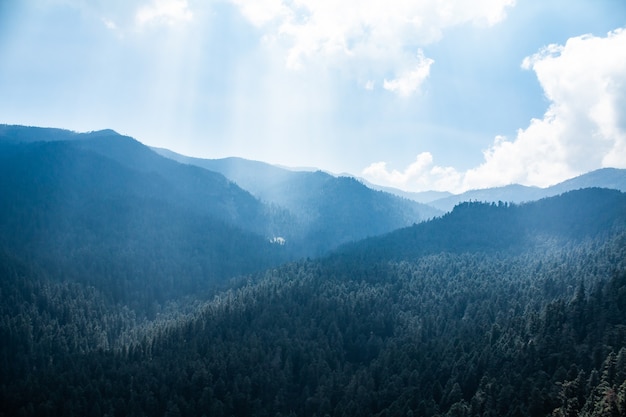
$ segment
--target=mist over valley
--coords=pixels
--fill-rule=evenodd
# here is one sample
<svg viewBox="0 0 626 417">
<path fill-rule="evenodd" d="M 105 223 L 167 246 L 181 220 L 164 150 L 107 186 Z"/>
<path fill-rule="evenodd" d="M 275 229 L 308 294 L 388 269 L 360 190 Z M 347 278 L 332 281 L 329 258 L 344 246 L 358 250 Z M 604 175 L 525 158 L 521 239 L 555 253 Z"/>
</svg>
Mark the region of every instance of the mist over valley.
<svg viewBox="0 0 626 417">
<path fill-rule="evenodd" d="M 577 416 L 624 415 L 626 404 L 626 169 L 600 169 L 547 188 L 511 186 L 451 194 L 431 193 L 421 201 L 397 190 L 378 190 L 357 178 L 318 171 L 299 171 L 239 158 L 201 159 L 153 148 L 111 130 L 77 133 L 69 130 L 1 125 L 0 140 L 0 415 L 88 415 L 273 416 L 278 415 Z"/>
</svg>

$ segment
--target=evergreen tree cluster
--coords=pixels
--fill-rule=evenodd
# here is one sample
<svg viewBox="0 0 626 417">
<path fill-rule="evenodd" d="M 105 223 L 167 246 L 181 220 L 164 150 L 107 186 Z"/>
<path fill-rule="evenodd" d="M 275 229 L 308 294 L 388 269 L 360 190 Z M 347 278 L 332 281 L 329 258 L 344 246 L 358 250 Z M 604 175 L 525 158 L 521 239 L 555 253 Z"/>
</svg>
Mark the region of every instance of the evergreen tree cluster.
<svg viewBox="0 0 626 417">
<path fill-rule="evenodd" d="M 53 295 L 36 307 L 37 313 L 3 314 L 3 331 L 13 339 L 3 339 L 4 372 L 0 400 L 5 415 L 165 415 L 352 416 L 375 415 L 474 416 L 623 415 L 626 384 L 626 235 L 620 233 L 607 240 L 590 240 L 565 249 L 526 251 L 520 254 L 442 253 L 409 261 L 373 262 L 357 270 L 331 260 L 297 262 L 252 277 L 179 318 L 151 326 L 116 345 L 96 337 L 103 329 L 75 327 L 84 319 L 94 324 L 105 322 L 98 312 L 83 311 L 80 298 L 75 305 Z M 48 336 L 67 328 L 62 325 L 39 331 L 46 318 L 76 308 L 82 312 L 68 312 L 73 331 L 88 339 L 67 347 L 62 340 L 74 340 L 59 334 L 55 343 Z M 7 317 L 24 318 L 6 323 Z"/>
<path fill-rule="evenodd" d="M 135 141 L 106 130 L 84 135 L 64 131 L 0 126 L 0 416 L 501 416 L 626 416 L 626 193 L 593 187 L 526 204 L 464 202 L 444 216 L 382 235 L 348 243 L 323 258 L 294 260 L 301 254 L 317 255 L 340 241 L 347 242 L 371 233 L 381 233 L 413 215 L 409 205 L 395 207 L 395 200 L 373 194 L 356 181 L 313 173 L 308 203 L 293 196 L 288 202 L 299 207 L 267 206 L 219 174 L 165 160 Z M 289 231 L 309 240 L 297 247 L 272 243 L 272 230 Z M 356 229 L 368 223 L 367 233 Z"/>
</svg>

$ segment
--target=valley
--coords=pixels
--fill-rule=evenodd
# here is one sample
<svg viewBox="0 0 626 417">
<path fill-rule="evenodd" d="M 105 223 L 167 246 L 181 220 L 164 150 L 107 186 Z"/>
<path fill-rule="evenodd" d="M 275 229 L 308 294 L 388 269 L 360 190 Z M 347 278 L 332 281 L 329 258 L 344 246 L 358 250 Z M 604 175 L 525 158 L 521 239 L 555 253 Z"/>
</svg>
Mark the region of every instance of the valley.
<svg viewBox="0 0 626 417">
<path fill-rule="evenodd" d="M 626 408 L 626 170 L 607 169 L 595 171 L 545 189 L 512 186 L 437 197 L 426 204 L 397 193 L 372 189 L 357 179 L 315 171 L 296 171 L 236 158 L 213 160 L 185 157 L 163 149 L 156 150 L 110 130 L 78 134 L 67 130 L 1 125 L 0 138 L 0 416 L 202 416 L 621 416 Z"/>
</svg>

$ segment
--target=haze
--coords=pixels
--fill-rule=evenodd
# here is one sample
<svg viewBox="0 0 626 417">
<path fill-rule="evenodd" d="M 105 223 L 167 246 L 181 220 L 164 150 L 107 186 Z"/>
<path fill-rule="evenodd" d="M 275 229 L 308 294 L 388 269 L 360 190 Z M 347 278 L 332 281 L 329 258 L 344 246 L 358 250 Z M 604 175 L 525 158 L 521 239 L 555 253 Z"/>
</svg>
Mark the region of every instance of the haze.
<svg viewBox="0 0 626 417">
<path fill-rule="evenodd" d="M 337 173 L 351 173 L 375 183 L 413 191 L 432 190 L 460 191 L 515 183 L 546 186 L 601 167 L 626 168 L 626 4 L 621 0 L 585 1 L 547 1 L 483 0 L 469 4 L 463 0 L 406 2 L 402 1 L 253 1 L 136 0 L 128 1 L 35 0 L 2 2 L 0 6 L 0 123 L 61 127 L 85 132 L 109 127 L 148 144 L 199 157 L 212 158 L 236 156 L 296 167 L 315 167 Z"/>
</svg>

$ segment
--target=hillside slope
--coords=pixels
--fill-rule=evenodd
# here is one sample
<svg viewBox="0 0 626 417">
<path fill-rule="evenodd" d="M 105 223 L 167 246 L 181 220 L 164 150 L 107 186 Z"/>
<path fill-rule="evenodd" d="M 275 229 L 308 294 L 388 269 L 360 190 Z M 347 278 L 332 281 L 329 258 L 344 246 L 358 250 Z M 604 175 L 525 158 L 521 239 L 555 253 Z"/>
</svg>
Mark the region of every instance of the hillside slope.
<svg viewBox="0 0 626 417">
<path fill-rule="evenodd" d="M 10 382 L 0 381 L 0 411 L 10 415 L 93 414 L 253 416 L 290 415 L 313 416 L 475 416 L 622 415 L 626 409 L 626 232 L 624 194 L 611 190 L 582 190 L 522 206 L 467 204 L 440 219 L 344 248 L 340 254 L 326 259 L 288 264 L 251 277 L 242 286 L 219 295 L 191 314 L 139 336 L 120 350 L 99 349 L 78 353 L 34 337 L 29 338 L 20 320 L 0 323 L 13 351 L 0 342 L 0 352 L 18 360 L 6 362 Z M 485 235 L 449 249 L 444 244 L 453 225 L 459 237 L 483 231 Z M 491 239 L 500 233 L 525 242 L 502 247 Z M 391 254 L 385 246 L 391 237 L 408 251 Z M 23 278 L 29 271 L 15 267 L 11 275 Z M 59 298 L 51 298 L 46 311 L 53 311 Z M 20 296 L 9 288 L 1 293 Z"/>
<path fill-rule="evenodd" d="M 219 174 L 179 164 L 161 157 L 131 139 L 119 136 L 90 138 L 72 141 L 0 142 L 0 248 L 18 258 L 36 263 L 53 277 L 92 285 L 109 295 L 111 300 L 134 303 L 144 309 L 153 303 L 208 289 L 234 276 L 275 265 L 290 258 L 285 249 L 271 244 L 263 233 L 266 224 L 264 205 Z M 124 163 L 114 155 L 122 155 L 129 160 Z"/>
<path fill-rule="evenodd" d="M 27 136 L 21 127 L 17 136 L 10 139 L 0 131 L 0 415 L 269 416 L 285 415 L 314 416 L 621 416 L 626 414 L 626 193 L 600 188 L 583 189 L 525 204 L 467 202 L 441 217 L 342 246 L 327 257 L 285 263 L 295 255 L 289 245 L 271 244 L 261 230 L 285 212 L 268 207 L 218 173 L 161 158 L 137 142 L 108 131 L 79 134 L 55 130 L 48 141 Z M 346 236 L 385 205 L 358 182 L 347 178 L 327 180 L 326 173 L 312 173 L 304 183 L 320 220 L 339 213 L 347 224 L 325 223 L 309 237 Z"/>
<path fill-rule="evenodd" d="M 372 190 L 357 181 L 347 178 L 337 178 L 321 172 L 294 172 L 259 162 L 230 158 L 222 160 L 206 160 L 184 157 L 165 150 L 157 150 L 168 157 L 163 157 L 134 139 L 109 130 L 85 133 L 78 133 L 56 129 L 0 125 L 0 146 L 8 147 L 51 146 L 55 143 L 64 143 L 66 147 L 91 153 L 112 161 L 133 172 L 152 177 L 164 187 L 158 198 L 203 216 L 208 215 L 234 227 L 277 241 L 286 242 L 287 250 L 294 256 L 315 256 L 326 253 L 341 244 L 384 233 L 419 222 L 441 213 L 436 209 L 385 193 Z"/>
<path fill-rule="evenodd" d="M 626 226 L 626 193 L 611 189 L 590 188 L 570 192 L 533 202 L 520 204 L 468 202 L 457 205 L 451 212 L 431 221 L 395 231 L 382 236 L 364 240 L 342 248 L 336 253 L 346 253 L 351 257 L 357 256 L 364 259 L 410 259 L 420 256 L 445 252 L 461 253 L 466 252 L 517 252 L 538 246 L 547 249 L 563 245 L 569 242 L 595 238 L 600 234 L 622 229 Z"/>
<path fill-rule="evenodd" d="M 320 171 L 292 171 L 256 161 L 251 161 L 239 158 L 205 159 L 186 157 L 167 150 L 157 149 L 159 153 L 177 161 L 219 172 L 253 194 L 261 200 L 274 206 L 287 210 L 294 220 L 292 234 L 300 244 L 309 248 L 310 252 L 320 254 L 340 244 L 382 234 L 398 228 L 414 224 L 441 214 L 440 210 L 383 192 L 370 189 L 358 180 L 348 177 L 336 177 Z"/>
</svg>

